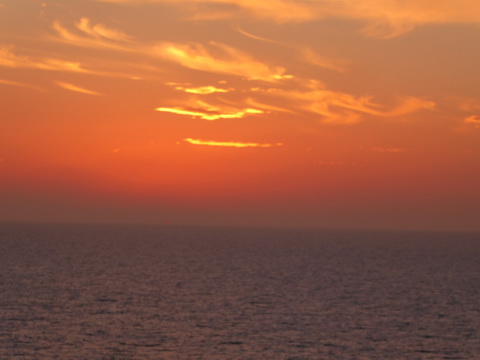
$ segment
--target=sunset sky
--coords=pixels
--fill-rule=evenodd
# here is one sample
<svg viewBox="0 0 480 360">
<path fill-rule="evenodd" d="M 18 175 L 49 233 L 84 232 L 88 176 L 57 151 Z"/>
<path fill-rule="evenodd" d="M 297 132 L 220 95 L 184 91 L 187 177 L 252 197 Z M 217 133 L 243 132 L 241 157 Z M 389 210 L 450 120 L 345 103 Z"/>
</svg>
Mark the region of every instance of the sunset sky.
<svg viewBox="0 0 480 360">
<path fill-rule="evenodd" d="M 480 1 L 474 0 L 55 0 L 0 0 L 0 221 L 138 222 L 147 223 L 290 226 L 390 229 L 480 230 Z"/>
</svg>

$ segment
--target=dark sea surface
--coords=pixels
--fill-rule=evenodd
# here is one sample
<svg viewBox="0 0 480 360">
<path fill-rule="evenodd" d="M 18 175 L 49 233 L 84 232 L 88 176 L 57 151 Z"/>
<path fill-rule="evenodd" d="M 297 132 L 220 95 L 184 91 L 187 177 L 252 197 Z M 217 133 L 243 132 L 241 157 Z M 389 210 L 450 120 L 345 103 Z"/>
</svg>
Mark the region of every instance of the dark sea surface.
<svg viewBox="0 0 480 360">
<path fill-rule="evenodd" d="M 312 231 L 186 227 L 0 224 L 0 359 L 84 359 L 88 360 L 175 359 L 271 359 L 277 360 L 324 359 L 480 359 L 480 234 L 457 233 Z"/>
</svg>

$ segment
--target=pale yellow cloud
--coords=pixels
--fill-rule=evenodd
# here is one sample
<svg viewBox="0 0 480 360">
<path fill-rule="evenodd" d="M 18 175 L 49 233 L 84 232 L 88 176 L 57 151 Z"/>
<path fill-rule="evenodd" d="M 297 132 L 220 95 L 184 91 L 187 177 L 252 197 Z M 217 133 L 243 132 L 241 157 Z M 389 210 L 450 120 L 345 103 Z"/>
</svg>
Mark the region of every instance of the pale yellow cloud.
<svg viewBox="0 0 480 360">
<path fill-rule="evenodd" d="M 222 141 L 214 141 L 197 139 L 187 138 L 184 141 L 194 145 L 215 146 L 223 147 L 246 148 L 267 148 L 279 146 L 283 146 L 283 144 L 281 143 L 269 144 L 271 143 L 264 143 L 244 142 Z"/>
<path fill-rule="evenodd" d="M 100 96 L 102 96 L 102 94 L 98 93 L 98 92 L 81 87 L 73 84 L 61 82 L 56 82 L 57 85 L 67 90 L 81 93 L 89 95 Z"/>
<path fill-rule="evenodd" d="M 274 81 L 292 77 L 285 74 L 285 69 L 281 67 L 269 66 L 252 58 L 251 56 L 237 49 L 227 45 L 213 42 L 210 42 L 208 46 L 196 43 L 186 44 L 163 43 L 154 50 L 156 54 L 173 61 L 179 63 L 187 68 L 216 73 L 240 76 L 250 80 Z"/>
<path fill-rule="evenodd" d="M 249 108 L 235 111 L 224 112 L 220 112 L 216 107 L 206 111 L 202 109 L 192 109 L 177 107 L 160 107 L 155 109 L 157 111 L 189 116 L 194 118 L 198 118 L 211 121 L 222 119 L 234 119 L 243 118 L 248 115 L 261 114 L 264 112 L 257 109 L 253 109 Z"/>
<path fill-rule="evenodd" d="M 230 91 L 229 89 L 224 89 L 213 86 L 192 87 L 176 86 L 175 89 L 189 93 L 203 95 L 211 94 L 216 93 L 226 93 Z"/>
</svg>

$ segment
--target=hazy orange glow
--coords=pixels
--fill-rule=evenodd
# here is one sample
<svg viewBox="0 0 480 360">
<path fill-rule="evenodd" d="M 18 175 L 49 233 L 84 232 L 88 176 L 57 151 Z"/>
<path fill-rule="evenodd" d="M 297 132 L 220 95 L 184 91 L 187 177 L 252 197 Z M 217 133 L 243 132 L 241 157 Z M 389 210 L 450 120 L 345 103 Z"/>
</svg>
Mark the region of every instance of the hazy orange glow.
<svg viewBox="0 0 480 360">
<path fill-rule="evenodd" d="M 155 222 L 310 226 L 327 227 L 480 230 L 480 91 L 476 80 L 480 75 L 480 3 L 476 0 L 437 1 L 429 0 L 316 0 L 312 1 L 280 0 L 48 0 L 38 1 L 0 0 L 0 220 Z"/>
</svg>

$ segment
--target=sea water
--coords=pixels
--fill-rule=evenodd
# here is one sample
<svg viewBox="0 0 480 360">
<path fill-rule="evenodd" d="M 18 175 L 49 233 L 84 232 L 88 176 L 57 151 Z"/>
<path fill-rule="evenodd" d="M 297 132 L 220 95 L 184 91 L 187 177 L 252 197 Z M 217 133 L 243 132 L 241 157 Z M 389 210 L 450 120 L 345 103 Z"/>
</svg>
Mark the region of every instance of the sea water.
<svg viewBox="0 0 480 360">
<path fill-rule="evenodd" d="M 329 359 L 480 359 L 480 235 L 464 233 L 393 232 L 246 229 L 166 226 L 1 224 L 0 229 L 0 359 L 124 360 L 163 359 L 273 359 L 278 360 Z"/>
</svg>

